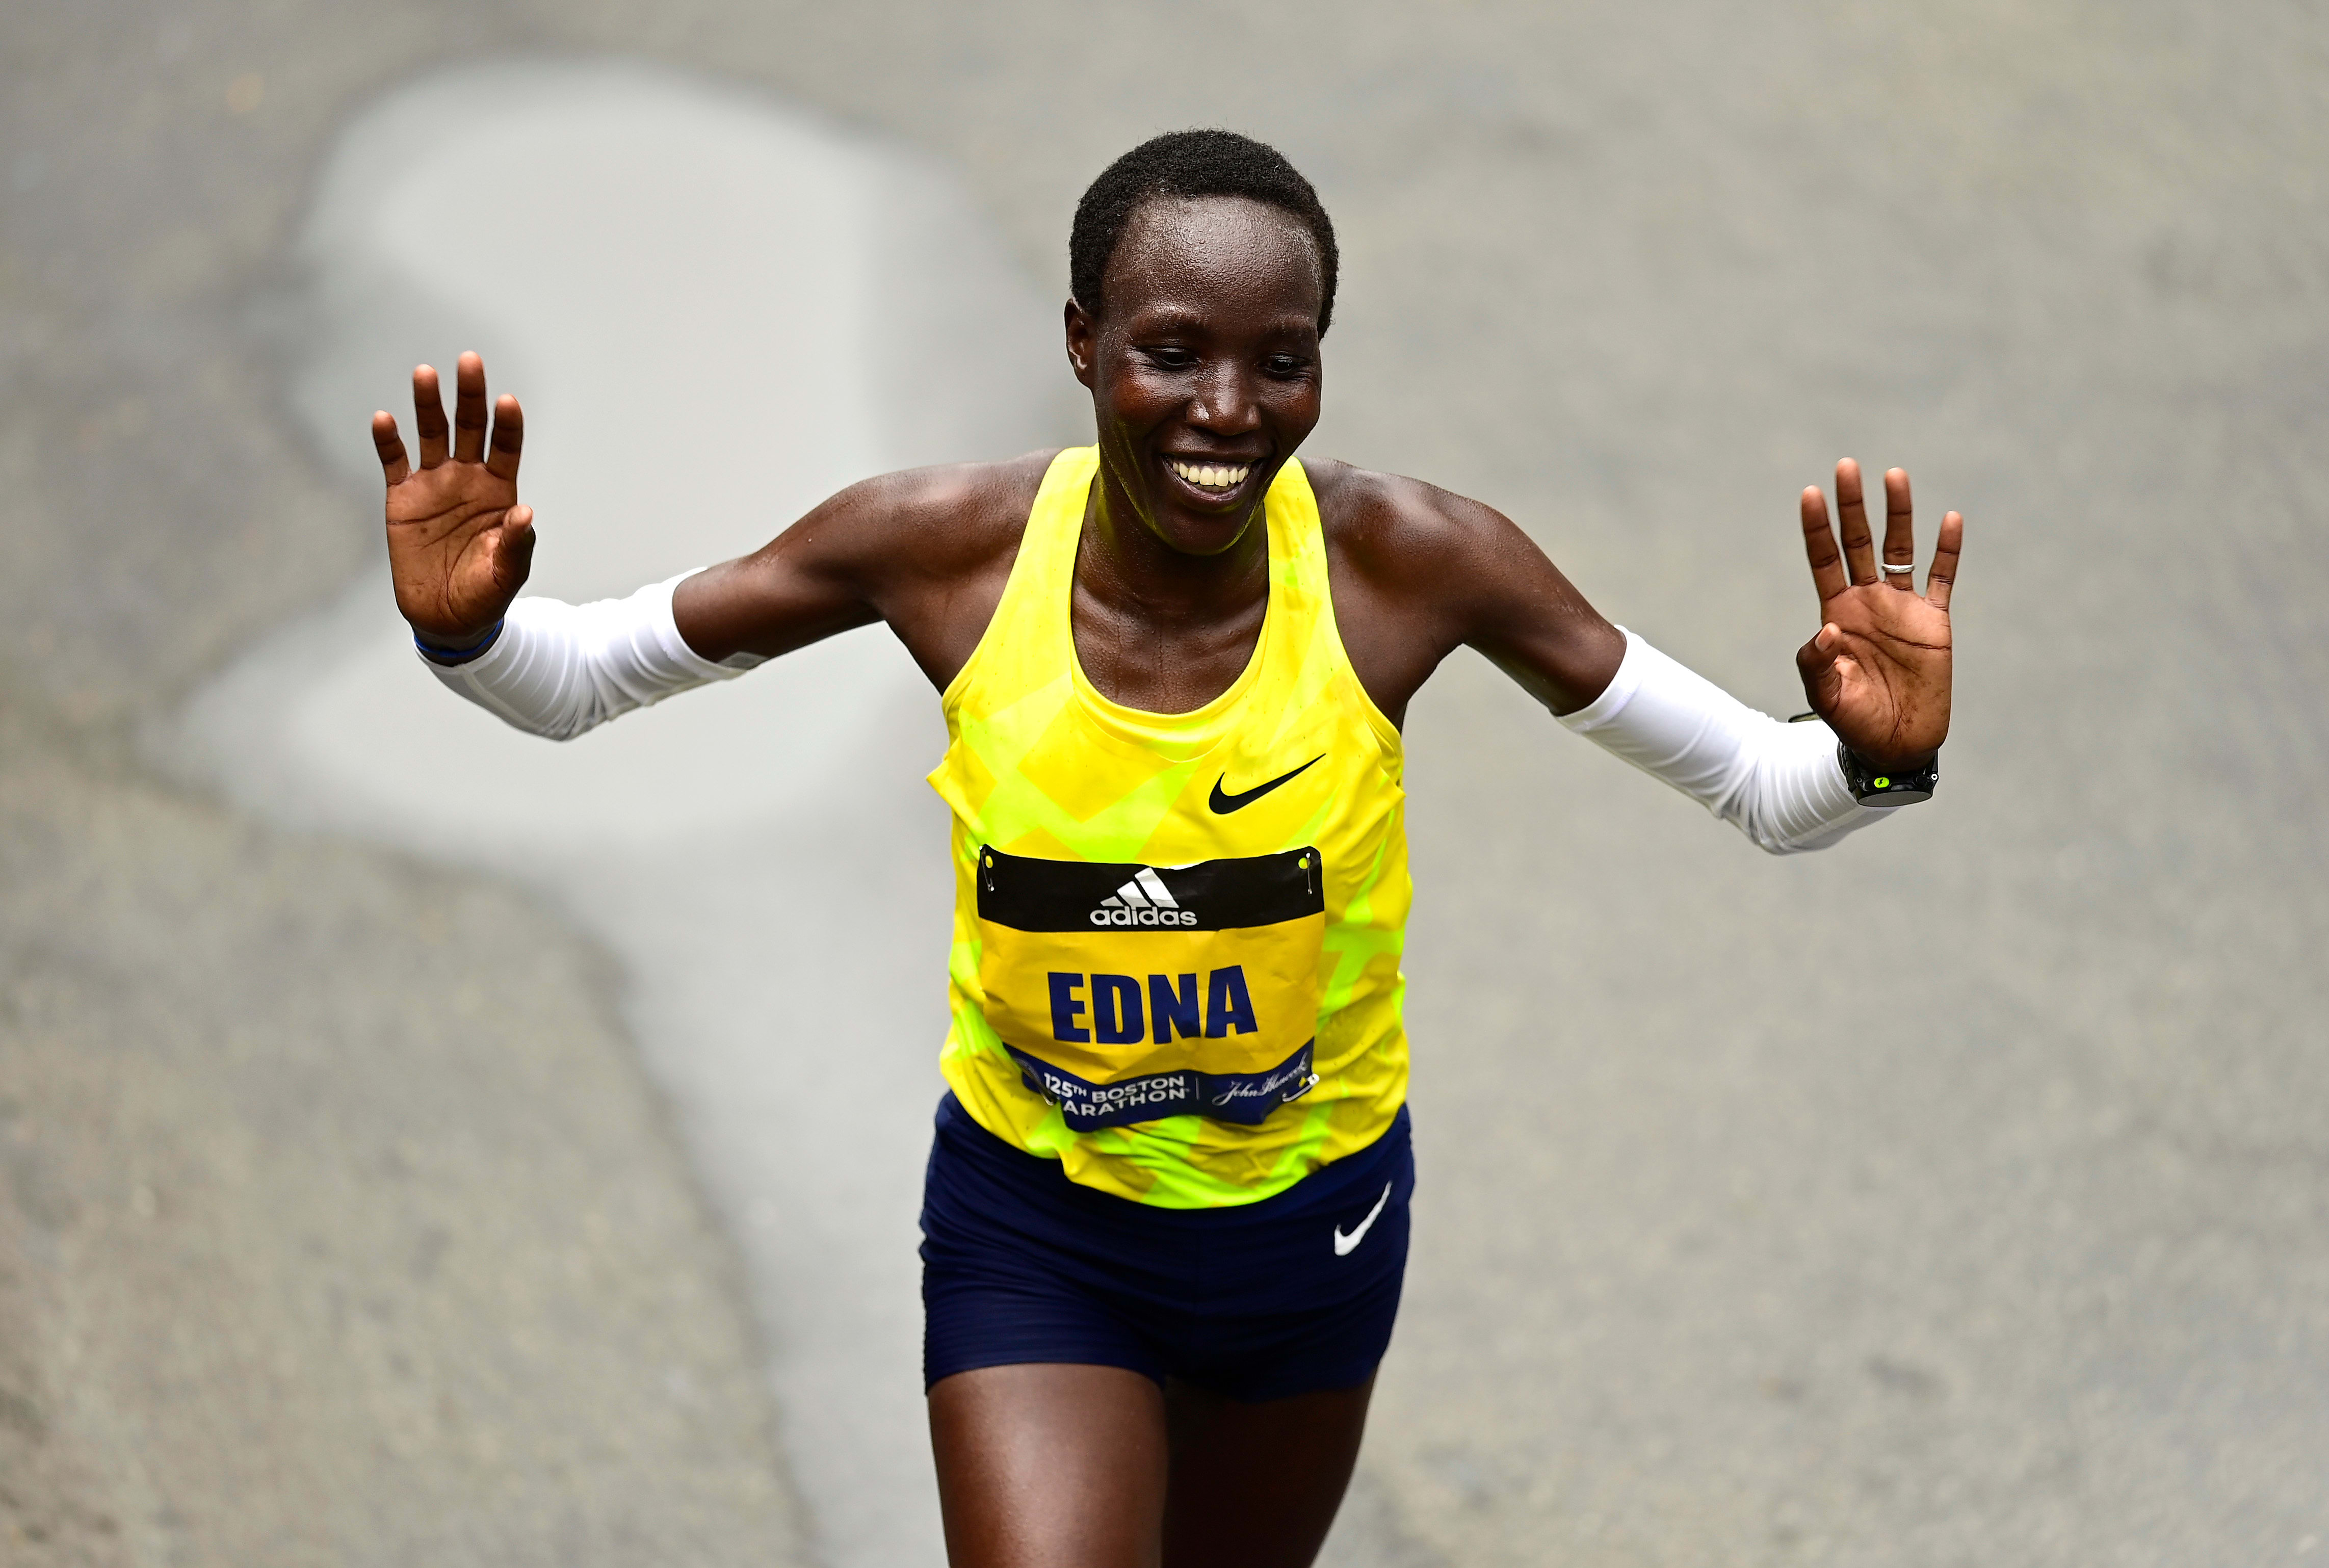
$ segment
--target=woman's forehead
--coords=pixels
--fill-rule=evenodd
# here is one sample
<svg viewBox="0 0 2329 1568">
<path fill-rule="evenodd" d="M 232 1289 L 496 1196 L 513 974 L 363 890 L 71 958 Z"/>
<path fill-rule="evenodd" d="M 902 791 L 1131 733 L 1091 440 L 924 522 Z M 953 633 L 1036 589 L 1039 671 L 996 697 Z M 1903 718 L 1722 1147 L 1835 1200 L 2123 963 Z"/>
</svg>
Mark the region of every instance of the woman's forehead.
<svg viewBox="0 0 2329 1568">
<path fill-rule="evenodd" d="M 1323 288 L 1323 267 L 1315 240 L 1300 219 L 1276 207 L 1244 197 L 1155 198 L 1143 203 L 1130 217 L 1107 269 L 1105 296 L 1110 307 L 1129 308 L 1160 293 L 1178 298 L 1285 303 L 1299 297 L 1315 317 Z"/>
</svg>

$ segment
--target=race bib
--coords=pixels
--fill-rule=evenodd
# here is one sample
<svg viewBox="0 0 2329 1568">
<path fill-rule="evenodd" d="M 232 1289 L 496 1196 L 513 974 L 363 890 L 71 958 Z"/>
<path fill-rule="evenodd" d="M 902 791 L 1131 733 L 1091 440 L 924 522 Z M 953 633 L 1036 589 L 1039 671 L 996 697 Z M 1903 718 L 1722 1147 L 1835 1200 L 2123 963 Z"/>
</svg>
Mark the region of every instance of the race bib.
<svg viewBox="0 0 2329 1568">
<path fill-rule="evenodd" d="M 1078 1132 L 1190 1113 L 1250 1126 L 1312 1088 L 1320 951 L 1325 925 L 1324 875 L 1315 848 L 1170 867 L 1027 858 L 981 846 L 977 903 L 983 945 L 980 969 L 988 1020 L 1019 1064 L 1027 1085 L 1059 1105 L 1070 1129 Z"/>
</svg>

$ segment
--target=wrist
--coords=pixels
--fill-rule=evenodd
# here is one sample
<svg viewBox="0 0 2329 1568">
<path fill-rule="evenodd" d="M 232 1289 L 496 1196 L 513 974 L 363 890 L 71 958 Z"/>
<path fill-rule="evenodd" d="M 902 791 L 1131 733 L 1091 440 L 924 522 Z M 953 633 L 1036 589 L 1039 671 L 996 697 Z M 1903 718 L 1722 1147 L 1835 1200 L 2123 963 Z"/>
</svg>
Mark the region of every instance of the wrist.
<svg viewBox="0 0 2329 1568">
<path fill-rule="evenodd" d="M 1880 755 L 1870 751 L 1854 750 L 1839 738 L 1839 751 L 1849 751 L 1867 768 L 1876 773 L 1910 773 L 1923 771 L 1936 763 L 1939 750 L 1937 746 L 1917 753 Z M 1826 721 L 1816 711 L 1807 710 L 1790 715 L 1787 722 L 1791 724 Z"/>
<path fill-rule="evenodd" d="M 1878 753 L 1849 747 L 1847 743 L 1840 741 L 1868 767 L 1880 772 L 1915 772 L 1923 770 L 1934 763 L 1938 756 L 1938 749 L 1935 748 L 1916 753 Z"/>
<path fill-rule="evenodd" d="M 1938 785 L 1938 749 L 1925 754 L 1921 759 L 1881 762 L 1870 760 L 1840 741 L 1837 745 L 1837 762 L 1855 799 L 1863 807 L 1887 808 L 1929 800 Z"/>
<path fill-rule="evenodd" d="M 416 648 L 423 657 L 439 665 L 455 666 L 467 663 L 487 653 L 498 639 L 504 628 L 505 619 L 498 618 L 488 627 L 463 637 L 447 638 L 412 628 L 412 635 Z"/>
</svg>

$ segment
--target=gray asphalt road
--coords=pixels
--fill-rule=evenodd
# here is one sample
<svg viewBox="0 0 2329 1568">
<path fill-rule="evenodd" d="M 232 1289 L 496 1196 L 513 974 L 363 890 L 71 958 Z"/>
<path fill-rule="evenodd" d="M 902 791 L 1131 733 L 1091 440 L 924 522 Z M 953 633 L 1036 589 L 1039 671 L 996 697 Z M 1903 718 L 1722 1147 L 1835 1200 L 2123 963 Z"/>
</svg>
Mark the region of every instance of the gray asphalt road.
<svg viewBox="0 0 2329 1568">
<path fill-rule="evenodd" d="M 256 827 L 149 777 L 134 741 L 239 648 L 332 597 L 363 561 L 372 502 L 334 481 L 296 435 L 272 318 L 304 194 L 335 127 L 400 80 L 468 55 L 621 50 L 757 84 L 949 161 L 1050 292 L 1072 195 L 1105 158 L 1152 128 L 1221 119 L 1278 139 L 1319 182 L 1346 238 L 1323 450 L 1479 494 L 1523 521 L 1606 609 L 1752 701 L 1785 712 L 1811 608 L 1792 540 L 1792 494 L 1843 452 L 1911 467 L 1925 503 L 1967 512 L 1959 720 L 1939 803 L 1821 860 L 1771 862 L 1557 730 L 1467 657 L 1419 702 L 1410 729 L 1419 908 L 1410 962 L 1423 1182 L 1415 1266 L 1344 1551 L 1406 1563 L 2269 1563 L 2329 1550 L 2329 1148 L 2324 1148 L 2323 734 L 2323 436 L 2324 33 L 2299 7 L 1995 6 L 1916 15 L 1851 5 L 1551 12 L 1524 6 L 732 7 L 678 0 L 646 11 L 535 5 L 13 9 L 1 17 L 0 656 L 7 674 L 0 1245 L 0 1538 L 25 1562 L 598 1559 L 740 1560 L 793 1539 L 734 1266 L 606 1011 L 595 950 L 494 886 Z M 470 1440 L 474 1401 L 498 1412 L 493 1458 Z"/>
</svg>

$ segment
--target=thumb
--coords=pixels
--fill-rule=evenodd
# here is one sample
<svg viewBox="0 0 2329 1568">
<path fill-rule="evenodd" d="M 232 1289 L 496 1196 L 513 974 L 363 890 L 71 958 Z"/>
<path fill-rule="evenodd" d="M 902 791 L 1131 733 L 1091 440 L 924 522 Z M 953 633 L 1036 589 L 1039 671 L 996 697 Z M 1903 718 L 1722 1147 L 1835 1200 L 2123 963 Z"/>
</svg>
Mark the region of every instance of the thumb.
<svg viewBox="0 0 2329 1568">
<path fill-rule="evenodd" d="M 1839 628 L 1829 622 L 1797 650 L 1796 661 L 1805 693 L 1815 711 L 1825 713 L 1832 710 L 1843 685 L 1844 666 L 1852 662 L 1842 651 L 1846 642 Z"/>
<path fill-rule="evenodd" d="M 514 596 L 528 577 L 536 537 L 533 525 L 533 513 L 530 506 L 517 504 L 507 510 L 494 534 L 493 547 L 494 579 L 501 592 Z"/>
</svg>

